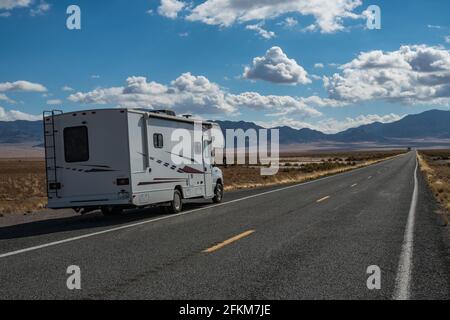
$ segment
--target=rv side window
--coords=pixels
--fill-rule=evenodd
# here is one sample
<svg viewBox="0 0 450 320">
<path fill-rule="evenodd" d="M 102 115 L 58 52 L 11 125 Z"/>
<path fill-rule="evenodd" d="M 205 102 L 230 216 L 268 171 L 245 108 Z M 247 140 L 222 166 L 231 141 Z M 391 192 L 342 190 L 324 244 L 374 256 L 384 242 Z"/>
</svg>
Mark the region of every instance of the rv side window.
<svg viewBox="0 0 450 320">
<path fill-rule="evenodd" d="M 65 128 L 63 133 L 64 137 L 64 148 L 65 160 L 67 163 L 88 161 L 89 159 L 88 131 L 86 126 L 80 126 L 76 127 L 69 127 Z"/>
<path fill-rule="evenodd" d="M 163 135 L 158 133 L 155 133 L 153 136 L 154 147 L 157 148 L 163 148 Z"/>
</svg>

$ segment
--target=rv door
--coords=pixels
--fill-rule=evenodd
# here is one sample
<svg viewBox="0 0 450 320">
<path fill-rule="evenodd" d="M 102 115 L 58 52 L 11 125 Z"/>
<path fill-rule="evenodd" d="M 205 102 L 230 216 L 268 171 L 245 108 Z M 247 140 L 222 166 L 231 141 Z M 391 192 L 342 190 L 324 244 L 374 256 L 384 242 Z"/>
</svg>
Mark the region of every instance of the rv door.
<svg viewBox="0 0 450 320">
<path fill-rule="evenodd" d="M 205 196 L 206 198 L 210 198 L 214 196 L 213 184 L 212 171 L 212 141 L 207 137 L 203 136 L 203 158 L 204 174 Z"/>
</svg>

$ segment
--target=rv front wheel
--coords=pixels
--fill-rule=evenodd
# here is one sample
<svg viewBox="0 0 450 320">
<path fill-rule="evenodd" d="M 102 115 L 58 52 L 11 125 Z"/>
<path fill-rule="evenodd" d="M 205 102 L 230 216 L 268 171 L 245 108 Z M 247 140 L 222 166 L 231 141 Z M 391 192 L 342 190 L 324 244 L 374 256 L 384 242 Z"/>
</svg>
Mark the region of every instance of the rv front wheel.
<svg viewBox="0 0 450 320">
<path fill-rule="evenodd" d="M 175 190 L 174 193 L 173 199 L 170 203 L 169 207 L 167 207 L 168 214 L 169 213 L 174 214 L 178 213 L 182 211 L 182 196 L 179 190 Z"/>
<path fill-rule="evenodd" d="M 223 193 L 224 193 L 223 189 L 223 185 L 219 182 L 216 186 L 215 188 L 213 200 L 214 203 L 221 203 L 223 198 Z"/>
</svg>

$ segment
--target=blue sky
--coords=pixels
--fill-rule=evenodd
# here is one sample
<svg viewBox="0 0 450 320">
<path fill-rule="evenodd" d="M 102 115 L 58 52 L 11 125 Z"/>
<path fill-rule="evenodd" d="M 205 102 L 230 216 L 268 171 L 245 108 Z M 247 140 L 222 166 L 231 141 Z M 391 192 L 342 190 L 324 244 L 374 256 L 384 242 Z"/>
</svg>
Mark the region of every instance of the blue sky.
<svg viewBox="0 0 450 320">
<path fill-rule="evenodd" d="M 57 108 L 66 111 L 121 106 L 130 107 L 171 108 L 180 113 L 190 113 L 205 118 L 253 121 L 268 126 L 289 125 L 295 127 L 309 127 L 328 132 L 333 132 L 373 121 L 393 122 L 404 115 L 436 108 L 449 110 L 450 96 L 450 2 L 446 0 L 376 1 L 343 0 L 331 1 L 282 0 L 250 2 L 236 6 L 236 1 L 120 0 L 102 1 L 0 0 L 0 120 L 33 119 L 45 109 Z M 364 13 L 369 5 L 378 5 L 381 10 L 382 29 L 368 30 Z M 66 9 L 73 3 L 81 8 L 81 30 L 69 30 L 66 26 Z"/>
</svg>

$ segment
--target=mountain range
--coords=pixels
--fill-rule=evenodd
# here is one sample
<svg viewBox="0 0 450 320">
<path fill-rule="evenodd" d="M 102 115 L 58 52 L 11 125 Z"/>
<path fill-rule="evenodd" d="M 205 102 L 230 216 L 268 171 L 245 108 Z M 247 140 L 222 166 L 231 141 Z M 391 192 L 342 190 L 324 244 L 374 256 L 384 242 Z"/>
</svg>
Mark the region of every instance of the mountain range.
<svg viewBox="0 0 450 320">
<path fill-rule="evenodd" d="M 32 143 L 39 142 L 43 142 L 43 130 L 42 121 L 30 121 L 19 120 L 15 121 L 0 121 L 0 143 L 5 144 L 10 144 L 32 142 Z"/>
<path fill-rule="evenodd" d="M 279 131 L 281 145 L 298 144 L 322 142 L 355 143 L 365 142 L 384 143 L 394 142 L 400 139 L 406 139 L 410 140 L 421 139 L 450 139 L 450 111 L 432 110 L 414 115 L 409 115 L 396 122 L 388 123 L 383 123 L 377 122 L 353 128 L 334 134 L 327 134 L 314 130 L 306 128 L 300 129 L 295 129 L 287 126 L 277 127 Z M 229 121 L 216 121 L 221 126 L 222 130 L 242 128 L 244 130 L 251 128 L 256 129 L 263 128 L 253 123 L 240 121 L 239 122 Z"/>
<path fill-rule="evenodd" d="M 404 139 L 410 140 L 425 139 L 439 140 L 450 139 L 450 111 L 436 110 L 433 110 L 414 115 L 409 115 L 396 122 L 388 123 L 381 123 L 377 122 L 353 128 L 334 134 L 326 134 L 318 131 L 305 128 L 301 129 L 296 129 L 286 126 L 278 127 L 280 136 L 280 145 L 286 145 L 316 143 L 330 142 L 331 143 L 354 143 L 369 142 L 374 143 L 387 144 Z M 43 131 L 41 121 L 25 121 L 20 120 L 10 122 L 0 121 L 0 144 L 13 144 L 31 142 L 37 144 L 41 143 Z M 264 128 L 251 122 L 236 121 L 215 121 L 220 125 L 223 131 L 227 129 L 261 129 Z"/>
</svg>

